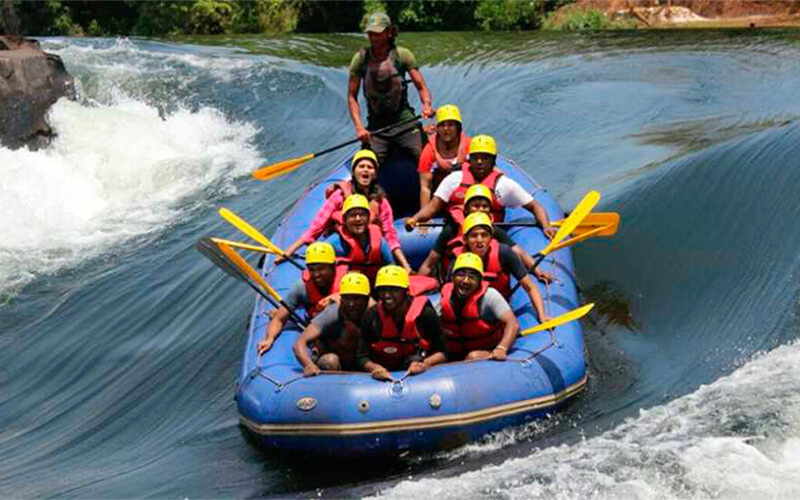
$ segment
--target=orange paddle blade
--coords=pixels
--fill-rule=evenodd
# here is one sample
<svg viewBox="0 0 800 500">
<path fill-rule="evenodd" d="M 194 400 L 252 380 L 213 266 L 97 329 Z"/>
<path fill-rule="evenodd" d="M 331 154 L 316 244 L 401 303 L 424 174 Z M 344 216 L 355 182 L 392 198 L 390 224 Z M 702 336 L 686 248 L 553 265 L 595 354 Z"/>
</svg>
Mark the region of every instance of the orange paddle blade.
<svg viewBox="0 0 800 500">
<path fill-rule="evenodd" d="M 592 231 L 598 227 L 604 227 L 603 231 L 594 234 L 597 236 L 611 236 L 617 233 L 620 221 L 620 214 L 615 212 L 600 212 L 588 214 L 584 220 L 573 230 L 572 234 L 576 235 L 580 235 L 588 231 Z M 564 220 L 550 222 L 553 226 L 560 227 L 564 222 Z"/>
<path fill-rule="evenodd" d="M 565 247 L 570 246 L 590 238 L 594 236 L 599 236 L 606 231 L 608 231 L 608 226 L 601 226 L 578 234 L 572 238 L 568 240 L 563 241 L 553 246 L 550 250 L 551 252 Z"/>
<path fill-rule="evenodd" d="M 268 253 L 277 253 L 273 250 L 265 247 L 239 242 L 218 238 L 213 238 L 212 236 L 211 241 L 218 244 L 220 243 L 224 243 L 234 248 L 238 248 L 257 252 Z"/>
<path fill-rule="evenodd" d="M 283 161 L 263 167 L 253 172 L 253 177 L 260 180 L 267 180 L 293 171 L 301 165 L 309 161 L 315 157 L 315 153 L 310 153 L 301 157 Z"/>
<path fill-rule="evenodd" d="M 236 227 L 236 228 L 274 253 L 282 256 L 284 253 L 281 249 L 274 244 L 259 231 L 251 225 L 227 208 L 221 207 L 218 212 L 219 212 L 220 216 Z"/>
<path fill-rule="evenodd" d="M 540 331 L 552 329 L 563 324 L 579 319 L 586 315 L 594 306 L 594 303 L 590 303 L 583 306 L 534 327 L 525 330 L 519 333 L 523 336 Z"/>
<path fill-rule="evenodd" d="M 225 243 L 217 243 L 220 250 L 241 270 L 249 276 L 252 281 L 256 283 L 271 296 L 278 301 L 282 301 L 281 297 L 263 278 L 260 274 L 247 263 L 245 259 L 241 257 L 238 253 Z"/>
<path fill-rule="evenodd" d="M 578 204 L 568 217 L 564 220 L 556 234 L 549 243 L 540 253 L 546 256 L 555 249 L 553 248 L 566 238 L 587 216 L 599 201 L 601 196 L 599 192 L 595 191 L 590 191 Z"/>
</svg>

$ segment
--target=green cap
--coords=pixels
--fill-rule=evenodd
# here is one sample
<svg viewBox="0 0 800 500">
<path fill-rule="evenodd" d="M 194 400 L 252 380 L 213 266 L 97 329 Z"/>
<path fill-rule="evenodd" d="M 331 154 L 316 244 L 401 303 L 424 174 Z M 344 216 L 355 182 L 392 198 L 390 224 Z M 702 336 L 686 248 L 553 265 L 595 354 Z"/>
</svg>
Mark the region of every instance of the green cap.
<svg viewBox="0 0 800 500">
<path fill-rule="evenodd" d="M 368 16 L 366 21 L 365 32 L 381 33 L 387 28 L 391 26 L 391 20 L 389 16 L 385 13 L 381 12 L 376 12 Z"/>
</svg>

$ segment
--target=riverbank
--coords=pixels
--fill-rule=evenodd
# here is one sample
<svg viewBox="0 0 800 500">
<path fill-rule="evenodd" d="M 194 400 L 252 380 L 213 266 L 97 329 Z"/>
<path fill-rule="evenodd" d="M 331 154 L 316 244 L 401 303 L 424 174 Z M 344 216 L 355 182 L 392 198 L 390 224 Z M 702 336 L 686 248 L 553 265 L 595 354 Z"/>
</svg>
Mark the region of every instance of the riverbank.
<svg viewBox="0 0 800 500">
<path fill-rule="evenodd" d="M 580 0 L 564 7 L 560 10 L 566 14 L 575 9 L 595 9 L 604 12 L 610 20 L 635 23 L 637 29 L 731 29 L 754 28 L 800 28 L 800 0 L 724 0 L 720 1 L 700 0 L 670 0 L 661 2 L 648 0 Z"/>
</svg>

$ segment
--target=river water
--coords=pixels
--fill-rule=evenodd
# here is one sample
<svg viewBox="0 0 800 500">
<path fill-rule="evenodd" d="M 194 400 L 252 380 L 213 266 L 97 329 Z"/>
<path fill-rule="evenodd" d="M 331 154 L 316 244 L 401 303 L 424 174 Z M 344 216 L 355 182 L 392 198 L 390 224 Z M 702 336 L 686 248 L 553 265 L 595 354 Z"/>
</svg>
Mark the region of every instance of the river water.
<svg viewBox="0 0 800 500">
<path fill-rule="evenodd" d="M 279 180 L 261 184 L 248 173 L 266 162 L 293 157 L 350 139 L 352 132 L 345 105 L 346 63 L 364 39 L 351 35 L 195 39 L 182 43 L 119 39 L 46 39 L 45 48 L 60 55 L 82 86 L 81 101 L 56 103 L 50 119 L 59 136 L 49 149 L 37 152 L 0 150 L 0 497 L 189 497 L 334 496 L 556 498 L 781 498 L 800 496 L 800 319 L 800 223 L 800 124 L 800 35 L 781 31 L 719 32 L 694 31 L 565 35 L 525 34 L 402 34 L 401 41 L 416 53 L 437 104 L 458 103 L 469 134 L 492 133 L 504 154 L 516 160 L 569 209 L 590 188 L 604 193 L 600 209 L 620 211 L 624 222 L 615 238 L 591 241 L 575 249 L 582 289 L 608 303 L 609 316 L 596 316 L 586 324 L 591 383 L 589 391 L 562 414 L 546 422 L 509 430 L 454 451 L 397 464 L 358 465 L 288 462 L 250 447 L 239 431 L 233 393 L 253 293 L 216 271 L 191 247 L 201 235 L 235 236 L 214 210 L 223 203 L 269 234 L 303 188 L 348 153 L 328 155 Z"/>
</svg>

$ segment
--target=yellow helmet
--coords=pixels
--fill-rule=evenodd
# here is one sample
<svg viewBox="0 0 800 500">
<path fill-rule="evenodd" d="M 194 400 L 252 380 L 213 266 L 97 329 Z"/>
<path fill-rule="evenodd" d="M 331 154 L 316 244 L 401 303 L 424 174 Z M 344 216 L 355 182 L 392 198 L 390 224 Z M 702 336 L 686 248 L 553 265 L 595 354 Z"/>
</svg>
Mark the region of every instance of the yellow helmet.
<svg viewBox="0 0 800 500">
<path fill-rule="evenodd" d="M 490 203 L 493 202 L 494 197 L 491 189 L 485 185 L 480 183 L 471 185 L 466 191 L 463 204 L 466 206 L 469 201 L 474 198 L 484 198 L 488 199 Z"/>
<path fill-rule="evenodd" d="M 357 152 L 353 157 L 351 164 L 351 170 L 361 159 L 367 159 L 372 161 L 377 169 L 379 165 L 379 162 L 377 156 L 373 151 L 366 149 L 362 149 Z"/>
<path fill-rule="evenodd" d="M 368 278 L 363 274 L 356 272 L 348 272 L 341 278 L 340 282 L 339 291 L 340 295 L 355 295 L 370 296 L 370 287 Z"/>
<path fill-rule="evenodd" d="M 471 139 L 470 145 L 468 153 L 471 155 L 475 153 L 487 153 L 496 156 L 497 154 L 497 147 L 494 138 L 488 135 L 477 135 Z"/>
<path fill-rule="evenodd" d="M 408 289 L 409 285 L 409 279 L 408 272 L 402 267 L 395 265 L 388 265 L 379 269 L 376 277 L 375 288 L 386 286 L 396 287 Z"/>
<path fill-rule="evenodd" d="M 342 213 L 343 215 L 352 209 L 361 208 L 369 211 L 370 207 L 368 199 L 364 195 L 358 194 L 350 194 L 345 200 L 343 204 Z"/>
<path fill-rule="evenodd" d="M 438 108 L 435 116 L 437 124 L 446 121 L 455 121 L 462 125 L 462 121 L 460 109 L 456 106 L 451 104 L 447 104 L 442 106 Z"/>
<path fill-rule="evenodd" d="M 483 212 L 473 212 L 467 216 L 462 224 L 462 234 L 466 236 L 473 228 L 480 226 L 487 226 L 491 232 L 493 228 L 493 223 L 491 217 L 487 214 Z"/>
<path fill-rule="evenodd" d="M 482 259 L 476 254 L 469 252 L 465 252 L 460 254 L 459 254 L 455 261 L 453 268 L 454 273 L 460 269 L 469 269 L 477 271 L 482 277 L 484 268 Z"/>
<path fill-rule="evenodd" d="M 315 264 L 334 264 L 336 259 L 335 251 L 332 245 L 327 242 L 314 242 L 308 246 L 306 253 L 306 265 Z"/>
</svg>

